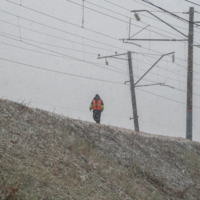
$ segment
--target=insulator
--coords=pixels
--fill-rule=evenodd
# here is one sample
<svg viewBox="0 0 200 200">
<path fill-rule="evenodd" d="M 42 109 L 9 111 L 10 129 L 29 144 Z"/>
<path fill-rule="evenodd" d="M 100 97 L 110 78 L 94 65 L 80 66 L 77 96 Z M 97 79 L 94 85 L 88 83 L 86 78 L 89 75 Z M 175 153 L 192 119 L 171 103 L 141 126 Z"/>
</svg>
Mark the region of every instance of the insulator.
<svg viewBox="0 0 200 200">
<path fill-rule="evenodd" d="M 174 64 L 175 60 L 175 55 L 172 55 L 172 61 Z"/>
<path fill-rule="evenodd" d="M 140 21 L 140 18 L 138 14 L 136 12 L 135 15 L 134 15 L 137 21 Z"/>
</svg>

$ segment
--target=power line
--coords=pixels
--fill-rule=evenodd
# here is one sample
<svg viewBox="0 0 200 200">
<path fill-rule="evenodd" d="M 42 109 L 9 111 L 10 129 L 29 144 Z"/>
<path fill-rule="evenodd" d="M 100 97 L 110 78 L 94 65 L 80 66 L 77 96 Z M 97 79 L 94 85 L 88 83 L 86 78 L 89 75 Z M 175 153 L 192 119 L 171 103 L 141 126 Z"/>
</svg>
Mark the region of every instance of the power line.
<svg viewBox="0 0 200 200">
<path fill-rule="evenodd" d="M 136 89 L 140 90 L 146 93 L 151 94 L 158 97 L 172 101 L 178 103 L 185 105 L 187 104 L 170 98 L 164 97 L 160 95 L 150 92 L 149 92 L 145 90 L 140 89 L 136 87 Z M 193 107 L 195 107 L 200 109 L 200 107 L 196 106 Z"/>
<path fill-rule="evenodd" d="M 43 23 L 36 22 L 32 20 L 26 19 L 28 18 L 20 17 L 23 19 L 39 24 L 50 28 L 58 30 L 63 32 L 68 33 L 68 32 L 61 30 L 47 25 L 41 24 Z M 128 50 L 122 49 L 122 48 L 110 45 L 97 41 L 86 38 L 84 39 L 90 40 L 94 42 L 95 42 L 109 46 L 113 47 L 127 51 Z M 160 52 L 153 50 L 147 49 L 149 48 L 142 47 L 141 48 L 145 49 L 149 51 L 149 50 L 157 53 L 161 53 Z M 14 16 L 18 16 L 17 15 L 4 11 L 0 10 L 1 11 Z M 186 61 L 180 58 L 176 57 L 178 60 L 182 60 L 182 61 L 186 62 Z M 200 65 L 200 64 L 195 63 L 193 64 L 199 65 Z M 113 39 L 117 40 L 119 39 L 115 38 Z M 77 36 L 79 37 L 83 38 L 81 36 Z M 15 4 L 19 6 L 18 4 L 14 3 Z M 196 73 L 199 73 L 197 72 L 193 71 Z M 40 13 L 39 10 L 38 12 Z M 51 17 L 53 18 L 52 15 Z M 55 19 L 57 19 L 56 17 Z M 180 64 L 179 66 L 181 66 Z"/>
<path fill-rule="evenodd" d="M 12 2 L 8 0 L 5 1 L 16 5 L 27 9 L 38 13 L 54 19 L 58 20 L 71 25 L 76 27 L 81 28 L 80 26 L 71 22 L 69 22 L 65 20 L 55 17 L 45 13 L 39 11 L 25 6 L 23 5 L 20 6 L 19 4 Z M 97 34 L 110 38 L 115 39 L 114 37 L 104 34 L 101 33 L 93 30 L 92 29 L 84 28 L 84 29 Z M 19 17 L 22 18 L 23 20 L 23 17 Z"/>
<path fill-rule="evenodd" d="M 98 81 L 110 83 L 123 85 L 126 86 L 123 83 L 112 81 L 105 80 L 92 78 L 88 77 L 82 76 L 77 75 L 63 72 L 58 71 L 49 69 L 46 69 L 44 68 L 31 65 L 19 62 L 8 59 L 2 58 L 0 56 L 0 60 L 2 60 L 13 63 L 26 66 L 37 69 L 51 72 L 65 75 L 76 77 L 87 79 Z M 178 103 L 183 104 L 185 105 L 186 103 L 181 102 L 170 98 L 164 97 L 160 95 L 150 92 L 137 88 L 137 89 L 146 93 L 151 94 L 158 97 L 162 98 Z M 200 109 L 200 107 L 196 106 L 193 107 L 195 107 Z"/>
<path fill-rule="evenodd" d="M 65 56 L 74 60 L 78 61 L 83 62 L 94 65 L 95 66 L 106 69 L 111 71 L 115 71 L 114 72 L 122 74 L 123 73 L 115 70 L 114 70 L 104 67 L 98 65 L 90 62 L 88 61 L 83 60 L 81 59 L 66 55 L 67 54 L 64 54 L 51 50 L 38 46 L 32 44 L 22 41 L 20 42 L 24 42 L 22 43 L 27 44 L 41 49 L 51 52 L 64 56 Z M 2 36 L 13 40 L 17 41 L 19 41 L 15 39 L 4 35 L 0 34 Z"/>
<path fill-rule="evenodd" d="M 76 44 L 80 44 L 82 47 L 82 43 L 80 43 L 70 40 L 66 40 L 68 39 L 58 37 L 44 33 L 37 31 L 36 31 L 32 29 L 31 29 L 21 26 L 21 28 L 27 30 L 40 34 L 55 38 L 65 41 L 67 41 L 72 42 Z M 93 46 L 84 44 L 84 46 L 89 46 L 87 47 L 95 48 L 99 50 L 99 49 L 101 50 L 105 50 L 110 52 L 114 52 L 113 51 L 105 49 L 98 47 Z M 1 20 L 0 21 L 2 22 L 13 26 L 18 27 L 18 26 L 12 23 Z M 133 53 L 148 55 L 161 55 L 159 54 L 153 54 L 145 53 L 135 52 Z M 103 45 L 111 46 L 103 43 L 101 43 L 99 44 L 105 44 Z M 119 47 L 115 47 L 118 48 L 119 50 Z M 79 37 L 81 37 L 80 35 Z M 89 51 L 88 53 L 90 53 Z"/>
<path fill-rule="evenodd" d="M 105 1 L 116 6 L 126 10 L 131 11 L 129 9 L 125 8 L 114 3 L 112 3 L 106 0 L 103 1 Z M 150 51 L 152 51 L 157 53 L 161 53 L 160 52 L 150 49 L 143 47 L 139 47 Z M 182 61 L 186 62 L 186 61 L 180 58 L 176 57 L 177 59 Z M 196 63 L 193 64 L 198 65 L 200 66 L 200 64 Z M 193 71 L 196 73 L 197 73 L 199 72 Z M 179 66 L 181 66 L 180 64 Z M 184 42 L 183 41 L 183 43 L 184 43 Z M 184 68 L 185 68 L 185 67 L 184 66 Z M 199 74 L 200 74 L 200 73 L 199 73 Z"/>
<path fill-rule="evenodd" d="M 26 29 L 40 34 L 44 34 L 44 35 L 50 36 L 50 37 L 56 37 L 48 34 L 45 34 L 37 31 L 35 31 L 31 29 L 27 29 L 28 28 L 20 27 L 24 29 Z M 9 24 L 17 27 L 18 26 L 11 23 L 10 23 L 0 20 L 1 21 L 5 23 L 8 23 Z M 163 61 L 169 62 L 164 59 L 163 59 Z M 62 39 L 62 38 L 58 38 L 58 39 Z M 81 43 L 77 43 L 82 45 Z M 93 48 L 97 48 L 97 47 L 93 47 Z M 141 53 L 141 54 L 145 54 L 145 53 Z M 66 40 L 66 39 L 63 39 L 63 40 Z M 154 51 L 154 52 L 157 52 L 157 51 Z M 159 54 L 156 54 L 156 55 L 159 55 Z M 73 42 L 72 40 L 71 42 Z M 86 47 L 87 45 L 85 45 Z M 138 53 L 139 55 L 140 53 Z M 186 69 L 186 67 L 184 67 Z M 196 73 L 198 73 L 197 71 Z M 153 50 L 150 50 L 153 51 Z M 134 52 L 137 53 L 137 52 Z M 57 38 L 57 37 L 56 38 Z M 105 49 L 106 50 L 106 49 Z M 159 53 L 159 52 L 158 52 Z M 141 61 L 142 62 L 142 61 Z M 180 65 L 181 66 L 181 65 Z M 195 72 L 195 71 L 194 71 Z"/>
<path fill-rule="evenodd" d="M 126 17 L 129 17 L 127 16 L 122 14 L 108 9 L 104 7 L 100 6 L 96 4 L 91 3 L 87 1 L 85 1 L 93 5 L 96 5 L 100 7 L 110 11 Z M 154 28 L 170 34 L 177 36 L 177 35 L 174 34 L 166 31 L 164 30 L 151 25 L 151 27 L 152 27 Z M 140 14 L 140 15 L 148 18 L 149 20 L 149 18 L 153 20 L 158 21 L 160 22 L 161 21 L 152 17 L 147 16 L 143 14 Z M 177 26 L 175 27 L 181 28 L 187 30 L 189 29 L 182 27 L 169 23 L 171 24 L 169 25 Z M 118 5 L 116 4 L 114 4 L 108 1 L 105 2 L 107 2 L 116 6 Z M 150 25 L 144 22 L 140 21 L 140 22 L 144 24 L 148 25 Z M 143 4 L 134 0 L 132 1 L 136 1 L 135 2 L 143 5 L 145 4 Z M 152 12 L 164 12 L 162 11 L 149 11 Z M 175 13 L 184 13 L 182 12 L 172 12 Z M 200 32 L 196 31 L 194 32 L 200 33 Z M 130 19 L 137 20 L 133 18 L 132 18 Z M 150 7 L 146 5 L 145 5 L 146 7 Z M 129 11 L 131 11 L 130 9 Z"/>
<path fill-rule="evenodd" d="M 29 49 L 21 47 L 15 45 L 7 44 L 9 43 L 0 42 L 0 43 L 5 45 L 10 46 L 21 49 L 37 53 L 51 56 L 58 57 L 64 59 L 69 59 L 74 60 L 74 59 L 63 57 L 65 56 L 62 56 L 51 54 L 46 53 L 42 52 Z M 120 72 L 125 75 L 129 74 L 127 73 L 122 70 L 117 68 L 118 71 L 119 69 L 119 73 Z M 100 63 L 95 63 L 91 62 L 91 63 L 101 65 Z M 113 68 L 116 70 L 116 68 L 115 68 L 111 66 L 107 66 Z M 105 65 L 104 63 L 103 65 Z"/>
<path fill-rule="evenodd" d="M 80 28 L 81 28 L 81 27 L 77 25 L 67 21 L 47 14 L 28 7 L 24 6 L 21 6 L 25 8 L 33 11 L 44 15 L 55 19 L 64 22 L 75 25 L 76 26 Z M 125 23 L 128 23 L 125 21 L 112 16 L 106 14 L 93 9 L 89 8 L 85 6 L 83 7 L 94 11 L 99 13 L 113 18 L 116 19 Z M 82 7 L 82 5 L 71 1 L 69 0 L 65 0 L 67 1 L 74 4 L 78 5 Z M 167 36 L 154 31 L 150 31 L 155 33 L 166 37 L 169 37 Z M 104 36 L 109 37 L 113 39 L 117 40 L 119 39 L 103 34 Z M 132 24 L 132 25 L 142 28 L 142 27 L 135 24 Z M 15 3 L 14 4 L 18 6 L 19 6 L 19 4 Z M 94 32 L 101 34 L 102 36 L 102 34 L 96 31 Z M 90 29 L 85 29 L 90 31 L 92 30 Z M 14 3 L 10 1 L 9 1 L 7 2 Z M 172 33 L 171 33 L 169 34 L 176 35 Z M 22 17 L 21 17 L 23 19 L 27 19 Z"/>
<path fill-rule="evenodd" d="M 82 50 L 78 50 L 69 48 L 56 45 L 48 44 L 50 43 L 41 42 L 34 40 L 23 37 L 20 37 L 21 40 L 20 41 L 23 39 L 24 40 L 26 40 L 42 44 L 49 46 L 55 47 L 68 50 L 78 52 L 83 53 Z M 19 37 L 12 34 L 4 33 L 5 32 L 0 32 L 1 33 L 6 35 L 10 35 L 10 36 L 19 38 Z M 84 53 L 89 54 L 98 56 L 97 55 L 97 54 L 90 52 L 84 51 L 85 52 Z"/>
<path fill-rule="evenodd" d="M 18 48 L 24 49 L 25 50 L 32 51 L 38 53 L 46 54 L 47 55 L 59 57 L 63 58 L 63 56 L 58 56 L 51 54 L 49 54 L 45 53 L 32 50 L 16 46 L 8 44 L 1 42 L 0 43 L 11 46 Z M 47 45 L 61 48 L 68 49 L 68 48 L 63 47 L 55 45 L 51 45 L 46 43 L 40 42 L 33 40 L 25 38 L 21 38 L 21 39 L 31 41 L 38 43 Z M 11 34 L 4 33 L 2 34 L 11 35 L 13 37 L 17 37 L 18 39 L 18 36 L 15 36 Z M 141 62 L 142 62 L 146 64 L 150 64 L 148 63 L 147 63 L 138 59 L 134 59 Z M 70 49 L 71 50 L 80 52 L 84 52 L 82 51 Z M 178 80 L 170 78 L 168 78 L 175 81 L 179 81 Z M 119 72 L 123 72 L 124 75 L 124 71 L 123 71 L 119 69 L 116 69 L 121 71 Z M 149 73 L 151 74 L 158 75 L 152 72 Z M 185 84 L 186 84 L 185 82 L 181 81 L 179 82 L 181 82 Z M 139 70 L 144 71 L 146 70 L 139 69 Z M 173 73 L 178 75 L 180 74 L 177 73 Z M 199 87 L 200 87 L 200 86 L 197 85 L 193 85 Z M 92 63 L 95 64 L 100 64 L 98 63 Z M 187 77 L 183 75 L 182 75 L 180 76 Z M 200 80 L 196 79 L 193 80 L 196 80 L 200 81 Z M 163 70 L 166 70 L 162 68 L 160 68 Z M 159 75 L 162 77 L 165 77 L 163 76 Z M 115 69 L 117 68 L 112 67 Z M 126 75 L 128 74 L 126 73 L 125 73 Z M 144 55 L 147 56 L 149 55 Z M 85 53 L 87 53 L 86 51 Z M 93 54 L 92 52 L 91 54 Z M 150 55 L 149 57 L 151 57 Z M 69 57 L 68 59 L 70 59 Z"/>
<path fill-rule="evenodd" d="M 70 42 L 81 45 L 82 47 L 82 43 L 71 40 L 70 40 L 63 38 L 48 34 L 44 33 L 31 29 L 21 26 L 20 28 L 26 30 L 27 30 L 40 34 L 51 37 L 65 41 Z M 93 48 L 100 50 L 104 50 L 110 52 L 115 52 L 113 51 L 99 47 L 89 45 L 85 44 L 85 46 Z M 0 21 L 2 22 L 13 26 L 18 27 L 18 26 L 12 23 L 1 20 Z"/>
<path fill-rule="evenodd" d="M 119 5 L 116 4 L 108 1 L 107 0 L 103 0 L 105 1 L 116 6 L 121 8 L 127 11 L 130 11 L 130 9 L 128 9 Z"/>
<path fill-rule="evenodd" d="M 195 3 L 188 0 L 184 0 L 195 5 L 200 6 L 200 4 Z"/>
<path fill-rule="evenodd" d="M 51 28 L 62 32 L 69 33 L 67 32 L 53 27 L 37 22 L 36 22 L 32 20 L 26 19 L 28 18 L 22 18 L 29 21 L 30 21 L 34 23 L 39 24 L 43 26 L 45 26 L 49 28 Z M 108 44 L 93 40 L 86 38 L 85 39 L 98 43 L 103 44 L 107 46 L 114 47 L 118 49 L 121 49 L 127 51 L 127 50 L 122 48 L 110 45 L 108 45 Z M 143 47 L 140 48 L 142 48 L 149 51 L 149 50 L 160 54 L 160 52 L 153 50 Z M 17 15 L 4 11 L 0 10 L 1 11 L 14 16 L 18 16 Z M 182 60 L 185 62 L 186 62 L 186 61 L 180 58 L 176 57 L 177 59 Z M 73 34 L 75 36 L 82 38 L 82 36 L 78 36 Z M 10 24 L 12 25 L 11 22 Z M 117 40 L 119 39 L 114 39 Z M 0 21 L 2 21 L 1 19 Z M 72 34 L 71 32 L 70 34 Z M 196 64 L 195 62 L 194 64 Z M 199 63 L 198 65 L 200 65 Z"/>
<path fill-rule="evenodd" d="M 188 77 L 181 74 L 175 73 L 175 72 L 173 72 L 174 74 L 180 75 L 180 76 L 183 76 L 183 77 Z M 147 56 L 147 57 L 155 58 L 151 56 L 148 56 L 148 55 L 144 55 L 146 57 Z M 195 78 L 193 80 L 200 81 L 199 79 L 195 79 Z M 139 60 L 141 62 L 145 63 L 144 61 Z M 162 70 L 165 70 L 164 68 L 161 68 Z M 149 63 L 146 63 L 146 64 L 149 64 Z M 165 61 L 164 59 L 163 61 Z M 167 61 L 166 61 L 167 62 Z M 167 70 L 166 71 L 167 71 Z"/>
<path fill-rule="evenodd" d="M 158 6 L 152 3 L 147 0 L 140 0 L 146 3 L 151 5 L 152 6 L 153 6 L 159 9 L 172 16 L 178 19 L 179 20 L 180 20 L 186 23 L 191 23 L 197 25 L 195 26 L 200 26 L 200 25 L 197 24 L 193 22 L 191 22 L 177 15 L 173 14 L 173 13 L 166 10 L 161 7 Z"/>
<path fill-rule="evenodd" d="M 115 69 L 113 70 L 111 70 L 111 69 L 100 66 L 98 66 L 100 64 L 98 63 L 88 62 L 91 64 L 95 64 L 95 65 L 99 67 L 104 68 L 108 70 L 109 70 L 120 73 L 121 74 L 127 75 L 127 73 L 125 73 L 119 69 L 117 69 L 121 71 L 116 71 L 116 68 L 111 66 L 109 66 Z M 32 46 L 43 49 L 44 50 L 45 50 L 59 54 L 63 56 L 67 56 L 65 54 L 57 53 L 59 52 L 53 51 L 45 48 L 39 47 L 41 46 L 36 46 L 29 43 L 23 42 L 25 41 L 20 41 L 21 42 L 26 44 Z M 8 37 L 5 36 L 0 34 L 1 36 L 14 40 L 20 42 L 18 41 L 20 40 L 18 40 Z M 152 80 L 144 79 L 144 80 L 152 83 L 156 83 L 151 81 Z M 71 58 L 67 58 L 63 57 L 66 59 L 69 59 L 76 60 L 76 59 L 69 57 Z M 8 44 L 8 45 L 13 46 L 19 48 L 21 48 L 13 45 Z M 25 49 L 27 50 L 31 51 L 33 50 Z M 87 61 L 83 60 L 81 61 L 85 62 Z M 50 55 L 52 54 L 48 54 L 46 55 Z M 62 56 L 58 56 L 56 57 L 60 57 Z M 9 35 L 11 35 L 10 33 Z M 15 37 L 17 37 L 16 35 Z M 22 48 L 24 49 L 26 48 Z M 41 53 L 43 53 L 42 51 Z M 53 56 L 55 56 L 54 54 Z"/>
<path fill-rule="evenodd" d="M 183 83 L 183 84 L 187 84 L 187 83 L 182 81 L 170 78 L 169 79 L 171 80 Z M 149 71 L 150 74 L 157 75 L 156 73 L 150 72 Z M 164 77 L 166 76 L 161 75 L 158 76 L 166 78 Z M 145 71 L 147 70 L 139 69 L 141 71 Z M 200 86 L 196 85 L 193 86 L 199 87 L 200 87 Z M 141 62 L 142 62 L 142 61 L 141 60 Z M 162 68 L 161 67 L 161 69 L 162 69 Z M 164 69 L 163 68 L 163 70 L 164 70 Z"/>
<path fill-rule="evenodd" d="M 110 15 L 108 15 L 106 14 L 93 9 L 85 6 L 85 8 L 86 8 L 93 11 L 104 15 L 115 19 L 121 21 L 125 23 L 129 23 L 128 22 L 112 16 Z M 159 35 L 164 36 L 170 38 L 172 37 L 167 36 L 157 32 L 150 30 L 150 31 Z M 155 27 L 157 29 L 168 33 L 176 36 L 180 38 L 180 36 L 174 34 L 163 30 Z M 65 0 L 76 5 L 81 6 L 83 5 L 76 3 L 69 0 Z M 132 23 L 130 24 L 138 27 L 142 28 L 144 28 L 135 24 Z M 89 1 L 85 1 L 91 4 L 96 5 L 96 4 L 88 2 Z M 104 7 L 100 6 L 98 6 L 102 8 Z M 105 8 L 104 8 L 104 9 L 108 10 Z M 152 27 L 154 27 L 153 25 Z"/>
<path fill-rule="evenodd" d="M 151 65 L 151 64 L 138 59 L 133 59 L 139 61 L 146 64 Z M 188 77 L 181 74 L 175 73 L 173 70 L 173 73 L 184 77 Z M 144 56 L 155 58 L 156 57 L 148 56 L 150 55 L 145 55 L 141 54 Z M 164 70 L 165 71 L 169 71 L 170 72 L 169 70 L 166 70 L 165 69 L 160 67 L 160 69 Z M 177 80 L 169 78 L 171 80 L 178 81 L 180 80 Z M 148 73 L 153 74 L 157 75 L 157 74 L 150 72 Z M 193 80 L 200 81 L 199 79 L 195 79 Z M 196 85 L 194 86 L 200 87 L 200 86 Z M 165 60 L 164 60 L 162 61 L 169 62 Z M 181 82 L 185 84 L 187 83 L 183 82 Z M 141 70 L 143 71 L 144 71 L 146 70 Z M 165 76 L 160 76 L 163 77 Z M 142 69 L 138 69 L 140 70 Z"/>
<path fill-rule="evenodd" d="M 118 5 L 109 1 L 105 0 L 103 1 L 106 1 L 108 3 L 116 6 L 126 10 L 130 12 L 131 12 L 131 10 Z M 155 20 L 156 21 L 160 21 L 156 19 L 149 16 L 143 15 L 145 14 L 140 14 L 140 15 L 148 18 L 149 19 Z M 170 25 L 177 26 L 175 27 L 181 28 L 187 30 L 189 29 L 173 24 L 170 23 Z M 132 0 L 137 3 L 145 6 L 151 8 L 151 7 L 141 3 L 135 0 Z M 149 11 L 152 12 L 159 12 L 166 13 L 163 11 L 159 11 L 155 10 L 153 11 Z M 163 30 L 151 25 L 151 27 L 156 28 L 156 29 L 164 31 L 165 30 Z M 184 13 L 182 12 L 171 12 L 174 13 Z M 146 24 L 148 23 L 145 23 L 141 21 L 140 21 L 141 23 Z M 200 32 L 196 31 L 194 32 L 200 33 Z M 136 20 L 134 18 L 130 18 L 132 19 Z M 173 33 L 169 33 L 172 34 L 174 35 Z M 166 32 L 168 33 L 170 32 Z"/>
<path fill-rule="evenodd" d="M 6 11 L 0 10 L 2 12 L 9 14 L 13 16 L 20 17 L 22 19 L 26 20 L 30 22 L 34 22 L 33 23 L 41 25 L 55 30 L 66 33 L 67 34 L 68 34 L 78 37 L 82 39 L 82 36 L 72 33 L 68 32 L 64 30 L 53 27 L 39 22 L 37 22 L 33 20 L 28 19 L 14 14 Z M 96 43 L 103 44 L 107 46 L 108 46 L 120 49 L 122 50 L 126 50 L 127 49 L 122 49 L 122 48 L 111 45 L 104 43 L 94 40 L 90 39 L 85 37 L 86 40 L 92 41 Z M 118 41 L 118 39 L 113 37 L 110 38 Z"/>
<path fill-rule="evenodd" d="M 87 112 L 88 114 L 88 111 L 84 110 L 71 108 L 67 107 L 61 106 L 50 104 L 38 102 L 30 100 L 31 101 L 26 101 L 31 104 L 31 103 L 43 105 L 49 106 L 55 108 L 61 108 L 69 110 L 73 110 L 78 112 L 82 111 L 80 112 Z M 151 121 L 152 122 L 148 122 L 144 120 L 140 120 L 145 123 L 150 123 L 155 125 L 159 127 L 164 127 L 168 129 L 173 130 L 179 131 L 181 132 L 185 130 L 176 129 L 174 128 L 170 128 L 164 125 L 161 125 Z M 121 115 L 115 114 L 108 114 L 104 113 L 104 115 L 110 116 L 114 116 L 124 118 L 128 118 L 128 116 Z M 12 101 L 17 100 L 18 103 L 19 99 L 15 98 L 13 98 L 6 96 L 2 96 L 1 99 L 5 98 L 9 98 Z"/>
<path fill-rule="evenodd" d="M 77 25 L 67 21 L 47 14 L 28 7 L 24 6 L 21 6 L 25 8 L 41 14 L 55 19 L 66 23 L 72 24 L 80 28 L 81 28 L 81 27 Z M 125 23 L 128 23 L 125 21 L 120 19 L 106 14 L 93 9 L 89 8 L 85 6 L 83 7 L 99 13 L 112 18 L 116 19 Z M 100 33 L 96 31 L 94 32 L 104 36 L 117 40 L 119 39 L 103 34 Z M 69 0 L 65 0 L 67 1 L 74 4 L 78 5 L 82 7 L 82 5 L 71 1 Z M 164 35 L 154 31 L 151 32 L 153 32 L 160 35 L 168 37 L 169 36 Z M 132 25 L 142 28 L 142 27 L 135 24 L 132 24 Z M 16 3 L 15 3 L 14 4 L 18 6 L 20 5 Z M 92 30 L 90 29 L 89 29 L 83 28 L 90 31 Z M 21 17 L 20 18 L 28 20 L 25 18 Z M 8 2 L 13 3 L 13 2 L 8 1 Z"/>
<path fill-rule="evenodd" d="M 176 57 L 177 60 L 182 60 L 180 61 L 188 62 L 183 59 Z M 185 69 L 186 69 L 188 68 L 174 62 L 176 64 Z M 150 51 L 154 52 L 159 53 L 159 52 L 151 49 Z M 199 63 L 195 63 L 195 61 L 193 64 L 200 66 L 200 64 Z M 192 71 L 198 74 L 200 74 L 200 72 L 194 71 L 194 70 Z M 164 59 L 163 60 L 163 61 L 167 62 L 171 62 Z M 141 47 L 144 49 L 148 50 L 148 48 Z M 171 63 L 173 63 L 172 61 Z"/>
<path fill-rule="evenodd" d="M 91 80 L 104 82 L 123 85 L 125 84 L 123 83 L 112 81 L 105 80 L 92 78 L 78 75 L 68 73 L 64 72 L 57 71 L 55 70 L 47 69 L 40 67 L 39 67 L 32 65 L 19 62 L 8 59 L 2 58 L 0 56 L 0 60 L 2 60 L 13 63 L 26 66 L 37 69 L 45 71 L 47 71 L 60 74 L 71 76 L 80 78 L 89 79 Z"/>
<path fill-rule="evenodd" d="M 153 8 L 149 6 L 144 4 L 144 3 L 139 2 L 135 0 L 132 0 L 135 2 L 142 5 L 152 9 Z M 154 8 L 154 12 L 157 11 L 158 12 L 158 10 L 157 10 Z M 159 11 L 161 12 L 165 13 L 164 12 L 164 11 Z"/>
<path fill-rule="evenodd" d="M 1 42 L 0 43 L 11 46 L 22 49 L 38 53 L 46 54 L 47 55 L 54 56 L 66 59 L 70 59 L 75 60 L 71 58 L 62 57 L 65 55 L 63 54 L 60 55 L 64 55 L 63 56 L 59 56 L 51 54 L 49 54 L 45 53 L 32 50 L 24 48 L 9 44 Z M 121 71 L 116 71 L 116 70 L 116 68 L 109 65 L 109 67 L 113 68 L 114 70 L 108 68 L 108 70 L 110 70 L 116 72 L 121 73 L 119 74 L 127 75 L 127 73 L 123 71 L 122 70 L 118 69 L 117 70 L 119 70 Z M 25 44 L 39 48 L 44 49 L 42 50 L 46 50 L 52 52 L 52 51 L 53 50 L 46 49 L 45 47 L 45 49 L 41 47 L 37 46 L 27 43 L 25 43 Z M 144 80 L 152 83 L 156 83 L 152 81 L 145 78 Z M 98 63 L 89 62 L 92 64 L 96 64 L 101 65 Z M 19 42 L 24 43 L 23 41 L 15 40 L 14 38 L 14 40 Z M 56 52 L 54 50 L 53 52 L 60 54 L 61 53 Z M 6 38 L 13 39 L 9 37 L 8 37 Z M 1 33 L 0 35 L 2 36 Z M 84 60 L 83 62 L 85 62 Z M 101 67 L 100 65 L 99 67 Z"/>
</svg>

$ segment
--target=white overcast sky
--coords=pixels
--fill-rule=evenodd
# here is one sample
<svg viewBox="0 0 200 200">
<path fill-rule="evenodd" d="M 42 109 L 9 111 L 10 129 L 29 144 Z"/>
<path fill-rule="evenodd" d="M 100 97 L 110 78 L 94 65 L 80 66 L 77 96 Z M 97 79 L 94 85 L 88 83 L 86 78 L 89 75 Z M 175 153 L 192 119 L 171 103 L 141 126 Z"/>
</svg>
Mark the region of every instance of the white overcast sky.
<svg viewBox="0 0 200 200">
<path fill-rule="evenodd" d="M 147 13 L 140 13 L 141 22 L 136 21 L 131 10 L 146 9 L 153 11 L 159 10 L 139 0 L 85 0 L 84 19 L 84 28 L 82 28 L 83 13 L 82 0 L 14 0 L 10 1 L 0 0 L 0 97 L 20 102 L 31 102 L 31 106 L 54 112 L 73 118 L 84 120 L 93 121 L 89 108 L 91 101 L 96 94 L 100 95 L 105 104 L 105 110 L 102 115 L 102 124 L 134 129 L 133 121 L 129 119 L 132 115 L 130 88 L 122 83 L 129 80 L 127 56 L 120 56 L 125 60 L 107 59 L 109 66 L 105 65 L 105 59 L 97 60 L 98 54 L 105 56 L 124 53 L 128 51 L 137 52 L 132 54 L 134 77 L 136 82 L 163 54 L 175 52 L 175 63 L 172 63 L 172 56 L 164 57 L 140 83 L 140 85 L 158 83 L 164 83 L 175 88 L 159 86 L 143 87 L 136 90 L 140 130 L 148 133 L 179 137 L 186 137 L 186 109 L 187 53 L 187 42 L 135 42 L 142 47 L 124 43 L 118 39 L 128 37 L 129 31 L 128 19 L 132 17 L 131 36 L 150 24 L 150 26 L 133 38 L 158 39 L 184 39 L 184 36 L 162 23 Z M 194 47 L 194 104 L 193 137 L 195 141 L 200 141 L 200 63 L 200 48 Z M 188 20 L 188 15 L 181 12 L 188 12 L 190 7 L 194 7 L 196 11 L 195 16 L 195 21 L 200 21 L 200 6 L 196 6 L 183 0 L 151 0 L 151 2 Z M 188 24 L 161 12 L 152 12 L 185 34 L 188 35 Z M 200 28 L 195 27 L 195 44 L 200 44 Z M 87 79 L 68 75 L 68 74 L 93 78 Z M 99 79 L 118 83 L 103 82 L 92 79 Z M 198 4 L 198 0 L 190 0 Z M 46 69 L 53 71 L 40 70 L 41 68 Z M 52 72 L 57 71 L 62 73 Z"/>
</svg>

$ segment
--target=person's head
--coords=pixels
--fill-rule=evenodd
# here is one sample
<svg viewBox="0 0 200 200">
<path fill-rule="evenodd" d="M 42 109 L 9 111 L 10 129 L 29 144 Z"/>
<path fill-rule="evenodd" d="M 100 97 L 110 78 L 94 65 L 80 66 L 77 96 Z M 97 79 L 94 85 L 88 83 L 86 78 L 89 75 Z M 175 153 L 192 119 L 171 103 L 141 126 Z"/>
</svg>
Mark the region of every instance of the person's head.
<svg viewBox="0 0 200 200">
<path fill-rule="evenodd" d="M 95 99 L 100 99 L 100 97 L 97 93 L 95 96 Z"/>
</svg>

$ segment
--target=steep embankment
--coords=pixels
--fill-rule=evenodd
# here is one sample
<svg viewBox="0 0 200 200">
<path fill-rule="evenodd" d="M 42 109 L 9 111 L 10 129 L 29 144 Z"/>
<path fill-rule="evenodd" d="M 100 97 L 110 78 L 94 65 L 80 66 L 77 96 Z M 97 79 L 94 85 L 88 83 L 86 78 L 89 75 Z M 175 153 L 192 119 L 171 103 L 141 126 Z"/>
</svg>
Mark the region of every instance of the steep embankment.
<svg viewBox="0 0 200 200">
<path fill-rule="evenodd" d="M 200 199 L 200 144 L 183 139 L 165 137 L 135 132 L 130 130 L 122 129 L 75 120 L 60 116 L 40 110 L 28 108 L 24 105 L 4 100 L 0 100 L 0 199 L 39 200 L 64 200 L 68 199 L 85 200 L 116 200 L 135 199 L 142 200 L 147 199 L 151 200 L 170 199 Z"/>
</svg>

